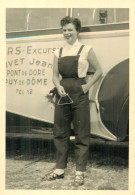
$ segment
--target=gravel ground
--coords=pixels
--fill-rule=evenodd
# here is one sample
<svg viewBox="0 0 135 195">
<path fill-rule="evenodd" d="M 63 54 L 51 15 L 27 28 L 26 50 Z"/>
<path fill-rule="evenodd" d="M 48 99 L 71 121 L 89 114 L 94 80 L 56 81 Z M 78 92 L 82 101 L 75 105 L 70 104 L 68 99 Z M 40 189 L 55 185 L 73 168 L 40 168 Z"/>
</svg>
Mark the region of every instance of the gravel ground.
<svg viewBox="0 0 135 195">
<path fill-rule="evenodd" d="M 95 139 L 91 139 L 91 143 L 89 153 L 89 157 L 88 162 L 87 171 L 85 175 L 85 185 L 78 187 L 73 186 L 75 167 L 74 142 L 75 141 L 71 141 L 68 162 L 68 166 L 65 173 L 65 177 L 63 180 L 49 181 L 45 181 L 45 175 L 55 168 L 55 151 L 54 146 L 52 140 L 37 139 L 21 138 L 8 138 L 6 143 L 6 189 L 29 189 L 34 190 L 38 189 L 43 190 L 128 190 L 128 143 L 122 143 L 120 144 L 112 142 L 106 142 L 101 140 Z"/>
</svg>

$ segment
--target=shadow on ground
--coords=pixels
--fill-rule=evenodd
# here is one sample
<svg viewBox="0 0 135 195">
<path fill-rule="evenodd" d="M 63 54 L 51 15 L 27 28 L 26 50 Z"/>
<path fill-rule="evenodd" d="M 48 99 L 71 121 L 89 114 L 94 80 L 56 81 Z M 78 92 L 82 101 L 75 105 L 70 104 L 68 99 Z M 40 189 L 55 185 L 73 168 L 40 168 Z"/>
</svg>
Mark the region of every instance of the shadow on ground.
<svg viewBox="0 0 135 195">
<path fill-rule="evenodd" d="M 52 140 L 24 138 L 7 138 L 6 143 L 6 189 L 29 189 L 64 190 L 72 190 L 76 189 L 83 190 L 128 190 L 128 143 L 121 143 L 109 142 L 96 139 L 90 139 L 91 144 L 90 145 L 88 163 L 87 170 L 85 178 L 85 185 L 78 188 L 74 187 L 73 182 L 74 178 L 75 166 L 75 160 L 74 143 L 73 139 L 70 143 L 68 163 L 68 166 L 65 173 L 65 179 L 63 180 L 61 186 L 61 181 L 49 182 L 44 181 L 44 176 L 54 169 L 55 165 L 55 148 Z"/>
</svg>

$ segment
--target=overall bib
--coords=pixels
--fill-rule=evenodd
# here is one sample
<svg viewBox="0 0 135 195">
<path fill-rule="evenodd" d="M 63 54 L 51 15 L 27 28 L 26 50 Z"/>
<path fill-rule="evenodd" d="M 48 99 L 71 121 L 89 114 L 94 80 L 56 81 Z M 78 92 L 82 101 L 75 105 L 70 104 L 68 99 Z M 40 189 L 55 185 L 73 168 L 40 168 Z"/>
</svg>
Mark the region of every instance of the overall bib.
<svg viewBox="0 0 135 195">
<path fill-rule="evenodd" d="M 62 79 L 59 83 L 64 87 L 66 94 L 67 92 L 73 101 L 73 104 L 57 105 L 58 101 L 60 97 L 57 92 L 56 95 L 55 110 L 54 121 L 54 142 L 56 149 L 56 168 L 62 169 L 66 168 L 67 164 L 68 151 L 69 147 L 70 134 L 70 130 L 71 120 L 73 123 L 75 135 L 75 148 L 76 166 L 76 170 L 79 171 L 85 171 L 87 162 L 89 146 L 90 124 L 90 113 L 89 106 L 88 91 L 85 95 L 84 93 L 81 85 L 86 84 L 85 78 L 79 78 L 78 75 L 78 62 L 80 55 L 81 52 L 84 46 L 85 45 L 82 45 L 78 52 L 76 56 L 69 56 L 61 57 L 62 51 L 62 47 L 60 50 L 58 62 L 58 67 L 60 75 L 61 73 Z"/>
</svg>

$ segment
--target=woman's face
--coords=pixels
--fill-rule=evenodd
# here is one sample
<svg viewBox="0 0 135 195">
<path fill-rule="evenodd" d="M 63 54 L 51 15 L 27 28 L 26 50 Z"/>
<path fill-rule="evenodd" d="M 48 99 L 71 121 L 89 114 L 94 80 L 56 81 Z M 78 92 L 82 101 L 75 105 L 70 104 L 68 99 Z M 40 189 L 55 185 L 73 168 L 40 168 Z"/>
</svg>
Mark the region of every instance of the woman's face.
<svg viewBox="0 0 135 195">
<path fill-rule="evenodd" d="M 69 44 L 73 44 L 76 40 L 78 37 L 78 32 L 75 27 L 72 23 L 70 23 L 63 26 L 63 34 L 64 38 Z"/>
</svg>

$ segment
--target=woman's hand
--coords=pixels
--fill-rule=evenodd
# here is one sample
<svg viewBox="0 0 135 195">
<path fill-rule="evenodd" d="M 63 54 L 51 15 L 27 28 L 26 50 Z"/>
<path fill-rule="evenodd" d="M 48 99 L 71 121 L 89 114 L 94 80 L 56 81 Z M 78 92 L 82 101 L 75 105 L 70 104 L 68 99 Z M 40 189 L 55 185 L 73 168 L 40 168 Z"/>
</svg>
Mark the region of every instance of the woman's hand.
<svg viewBox="0 0 135 195">
<path fill-rule="evenodd" d="M 59 85 L 61 86 L 57 87 L 58 92 L 61 97 L 63 97 L 67 95 L 65 91 L 63 86 Z"/>
<path fill-rule="evenodd" d="M 89 89 L 87 85 L 88 84 L 81 85 L 82 87 L 82 89 L 85 95 L 87 93 Z"/>
</svg>

